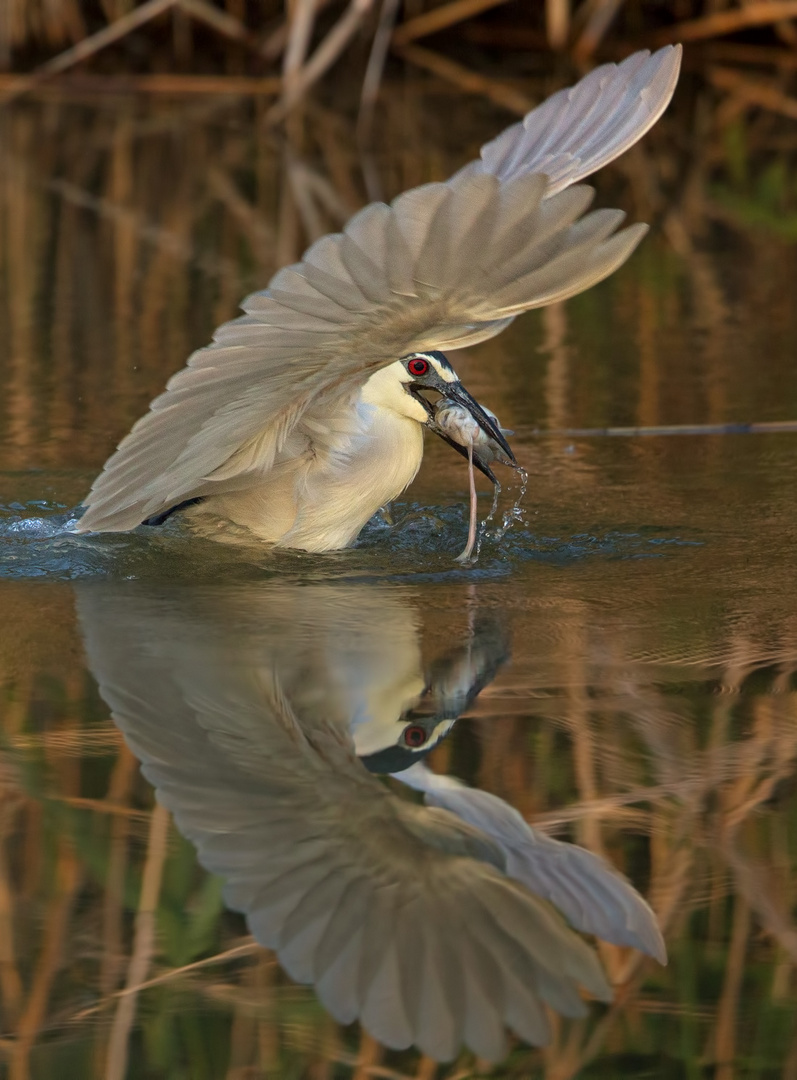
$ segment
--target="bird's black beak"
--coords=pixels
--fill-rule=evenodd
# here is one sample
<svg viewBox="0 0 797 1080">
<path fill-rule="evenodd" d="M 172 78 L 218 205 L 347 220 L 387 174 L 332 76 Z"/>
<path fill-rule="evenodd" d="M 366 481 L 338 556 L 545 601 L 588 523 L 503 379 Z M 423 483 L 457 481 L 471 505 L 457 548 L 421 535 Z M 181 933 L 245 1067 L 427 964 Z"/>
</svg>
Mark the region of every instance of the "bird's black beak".
<svg viewBox="0 0 797 1080">
<path fill-rule="evenodd" d="M 505 456 L 504 464 L 515 465 L 516 459 L 497 423 L 478 403 L 459 382 L 444 384 L 439 391 L 447 398 L 462 406 L 469 412 L 480 428 Z M 458 453 L 467 459 L 468 455 L 468 448 L 451 438 L 446 431 L 436 424 L 434 416 L 434 407 L 420 397 L 429 414 L 426 426 L 444 440 Z M 498 482 L 488 462 L 479 453 L 478 448 L 473 448 L 473 464 L 496 486 Z M 502 460 L 500 455 L 496 454 L 497 460 Z"/>
<path fill-rule="evenodd" d="M 487 413 L 460 383 L 454 383 L 447 389 L 447 397 L 466 408 L 483 432 L 497 444 L 512 464 L 516 463 L 514 455 L 495 419 Z"/>
</svg>

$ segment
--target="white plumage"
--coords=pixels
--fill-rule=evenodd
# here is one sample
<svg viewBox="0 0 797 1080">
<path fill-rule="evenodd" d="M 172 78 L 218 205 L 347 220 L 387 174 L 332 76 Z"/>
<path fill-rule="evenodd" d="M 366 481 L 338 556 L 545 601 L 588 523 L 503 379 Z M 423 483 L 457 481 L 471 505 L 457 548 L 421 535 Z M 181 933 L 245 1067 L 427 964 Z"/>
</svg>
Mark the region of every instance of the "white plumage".
<svg viewBox="0 0 797 1080">
<path fill-rule="evenodd" d="M 603 1001 L 613 996 L 595 954 L 559 916 L 551 902 L 579 929 L 664 959 L 663 943 L 652 911 L 629 883 L 589 851 L 538 835 L 502 800 L 416 765 L 398 777 L 426 792 L 425 807 L 405 800 L 366 771 L 355 755 L 391 743 L 424 689 L 417 614 L 406 593 L 370 586 L 299 586 L 249 582 L 246 586 L 196 589 L 90 584 L 78 588 L 78 605 L 89 661 L 104 697 L 149 780 L 209 870 L 226 878 L 225 901 L 245 914 L 255 939 L 274 950 L 293 979 L 314 985 L 323 1004 L 341 1024 L 358 1019 L 381 1042 L 396 1049 L 415 1045 L 438 1061 L 452 1058 L 463 1043 L 482 1056 L 497 1061 L 506 1051 L 505 1026 L 536 1046 L 550 1039 L 545 1003 L 567 1017 L 586 1014 L 579 986 Z M 468 702 L 470 678 L 455 663 L 442 679 L 441 700 L 459 709 Z"/>
<path fill-rule="evenodd" d="M 78 532 L 127 530 L 188 500 L 203 500 L 189 512 L 211 534 L 227 535 L 216 527 L 231 521 L 251 537 L 318 552 L 349 545 L 372 513 L 407 487 L 421 463 L 424 414 L 408 390 L 406 367 L 398 361 L 416 352 L 461 348 L 494 336 L 521 312 L 573 296 L 609 275 L 630 255 L 647 227 L 635 224 L 617 233 L 623 213 L 606 209 L 586 213 L 593 190 L 573 185 L 623 152 L 646 132 L 667 106 L 678 78 L 680 47 L 666 47 L 653 55 L 639 52 L 621 64 L 599 67 L 571 89 L 560 91 L 482 149 L 481 157 L 447 180 L 410 190 L 388 204 L 371 204 L 353 218 L 342 233 L 322 238 L 306 252 L 303 261 L 278 272 L 264 291 L 252 294 L 242 303 L 245 315 L 217 329 L 212 346 L 196 351 L 114 453 L 90 491 Z"/>
</svg>

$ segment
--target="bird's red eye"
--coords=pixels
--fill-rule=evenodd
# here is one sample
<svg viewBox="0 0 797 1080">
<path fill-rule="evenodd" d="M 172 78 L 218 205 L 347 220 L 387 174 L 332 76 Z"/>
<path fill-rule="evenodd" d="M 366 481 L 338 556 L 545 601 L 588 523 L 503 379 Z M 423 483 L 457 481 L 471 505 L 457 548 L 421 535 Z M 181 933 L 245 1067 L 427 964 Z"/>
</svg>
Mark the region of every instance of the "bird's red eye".
<svg viewBox="0 0 797 1080">
<path fill-rule="evenodd" d="M 420 358 L 414 358 L 407 363 L 408 371 L 414 376 L 421 376 L 426 375 L 429 369 L 429 363 L 427 360 Z"/>
<path fill-rule="evenodd" d="M 404 741 L 407 746 L 413 748 L 418 748 L 424 745 L 428 738 L 427 733 L 423 727 L 415 725 L 407 727 L 404 732 Z"/>
</svg>

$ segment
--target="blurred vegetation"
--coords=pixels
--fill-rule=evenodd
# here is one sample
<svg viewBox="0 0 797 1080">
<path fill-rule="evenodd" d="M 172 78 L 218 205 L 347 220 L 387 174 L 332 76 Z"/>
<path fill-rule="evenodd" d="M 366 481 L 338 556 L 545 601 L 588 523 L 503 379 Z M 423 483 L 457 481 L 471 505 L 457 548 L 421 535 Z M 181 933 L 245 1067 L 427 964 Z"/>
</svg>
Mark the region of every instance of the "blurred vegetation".
<svg viewBox="0 0 797 1080">
<path fill-rule="evenodd" d="M 518 115 L 534 104 L 534 79 L 544 73 L 583 71 L 596 60 L 617 59 L 639 48 L 682 42 L 687 46 L 687 67 L 713 65 L 708 77 L 729 96 L 724 110 L 732 114 L 741 104 L 757 105 L 793 118 L 797 115 L 793 86 L 797 61 L 797 9 L 793 0 L 543 0 L 526 4 L 504 0 L 310 0 L 218 0 L 6 0 L 0 9 L 0 100 L 55 87 L 100 92 L 137 92 L 169 97 L 208 93 L 253 96 L 263 103 L 270 123 L 281 121 L 299 105 L 317 83 L 323 100 L 359 101 L 358 137 L 366 144 L 374 132 L 374 112 L 378 99 L 396 92 L 395 75 L 409 69 L 430 72 L 468 95 L 478 95 Z"/>
</svg>

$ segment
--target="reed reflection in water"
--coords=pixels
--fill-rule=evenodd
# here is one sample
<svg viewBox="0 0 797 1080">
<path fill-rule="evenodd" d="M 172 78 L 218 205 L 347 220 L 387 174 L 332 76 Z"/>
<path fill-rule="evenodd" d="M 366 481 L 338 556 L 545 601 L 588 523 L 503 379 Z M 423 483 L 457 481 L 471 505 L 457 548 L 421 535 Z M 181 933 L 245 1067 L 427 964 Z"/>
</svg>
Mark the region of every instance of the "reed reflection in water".
<svg viewBox="0 0 797 1080">
<path fill-rule="evenodd" d="M 608 610 L 547 590 L 537 602 L 513 601 L 500 585 L 482 590 L 478 616 L 462 587 L 435 586 L 433 618 L 420 588 L 304 586 L 298 606 L 286 584 L 198 590 L 99 583 L 80 586 L 78 599 L 92 666 L 156 784 L 208 864 L 225 872 L 233 906 L 247 908 L 255 935 L 271 941 L 282 914 L 263 893 L 277 842 L 312 835 L 343 864 L 363 868 L 363 823 L 400 815 L 422 834 L 406 841 L 415 859 L 451 861 L 431 849 L 421 807 L 369 776 L 357 761 L 339 717 L 380 715 L 378 742 L 396 745 L 405 731 L 454 702 L 453 713 L 505 655 L 506 639 L 485 616 L 505 607 L 513 624 L 513 663 L 502 668 L 427 760 L 436 776 L 458 775 L 503 806 L 514 806 L 538 828 L 577 842 L 621 868 L 649 896 L 669 940 L 670 966 L 657 972 L 633 950 L 598 947 L 616 1000 L 606 1013 L 594 1003 L 585 1019 L 553 1024 L 553 1041 L 545 1052 L 516 1050 L 495 1075 L 582 1075 L 587 1068 L 623 1070 L 624 1054 L 644 1063 L 672 1060 L 672 1076 L 701 1054 L 731 1075 L 745 1075 L 741 1058 L 784 1068 L 793 1049 L 795 935 L 789 901 L 795 883 L 793 782 L 797 745 L 792 674 L 797 664 L 795 632 L 732 614 L 725 637 L 673 648 L 665 624 L 650 625 L 648 608 Z M 189 1054 L 206 1058 L 213 1076 L 237 1066 L 278 1076 L 325 1061 L 368 1069 L 382 1060 L 399 1075 L 434 1075 L 410 1052 L 390 1056 L 349 1029 L 330 1026 L 224 914 L 215 878 L 197 876 L 190 851 L 170 829 L 168 815 L 136 780 L 136 762 L 109 729 L 93 692 L 69 671 L 71 630 L 65 630 L 61 648 L 40 657 L 30 682 L 17 681 L 10 636 L 5 644 L 6 727 L 5 816 L 27 855 L 20 863 L 9 846 L 3 869 L 15 949 L 4 970 L 4 1016 L 20 1018 L 8 1047 L 16 1077 L 83 1054 L 83 1075 L 140 1076 Z M 474 920 L 467 903 L 443 924 L 410 918 L 400 962 L 421 962 L 415 950 L 429 935 L 465 948 Z M 480 860 L 462 858 L 492 881 L 496 839 L 485 835 L 481 816 Z M 383 833 L 367 856 L 393 881 L 396 866 Z M 293 704 L 297 727 L 275 724 L 274 694 Z M 42 617 L 69 617 L 45 586 Z M 474 1068 L 465 1052 L 450 1075 Z M 485 1025 L 497 997 L 489 995 L 482 1008 Z M 301 846 L 280 848 L 288 863 Z"/>
</svg>

